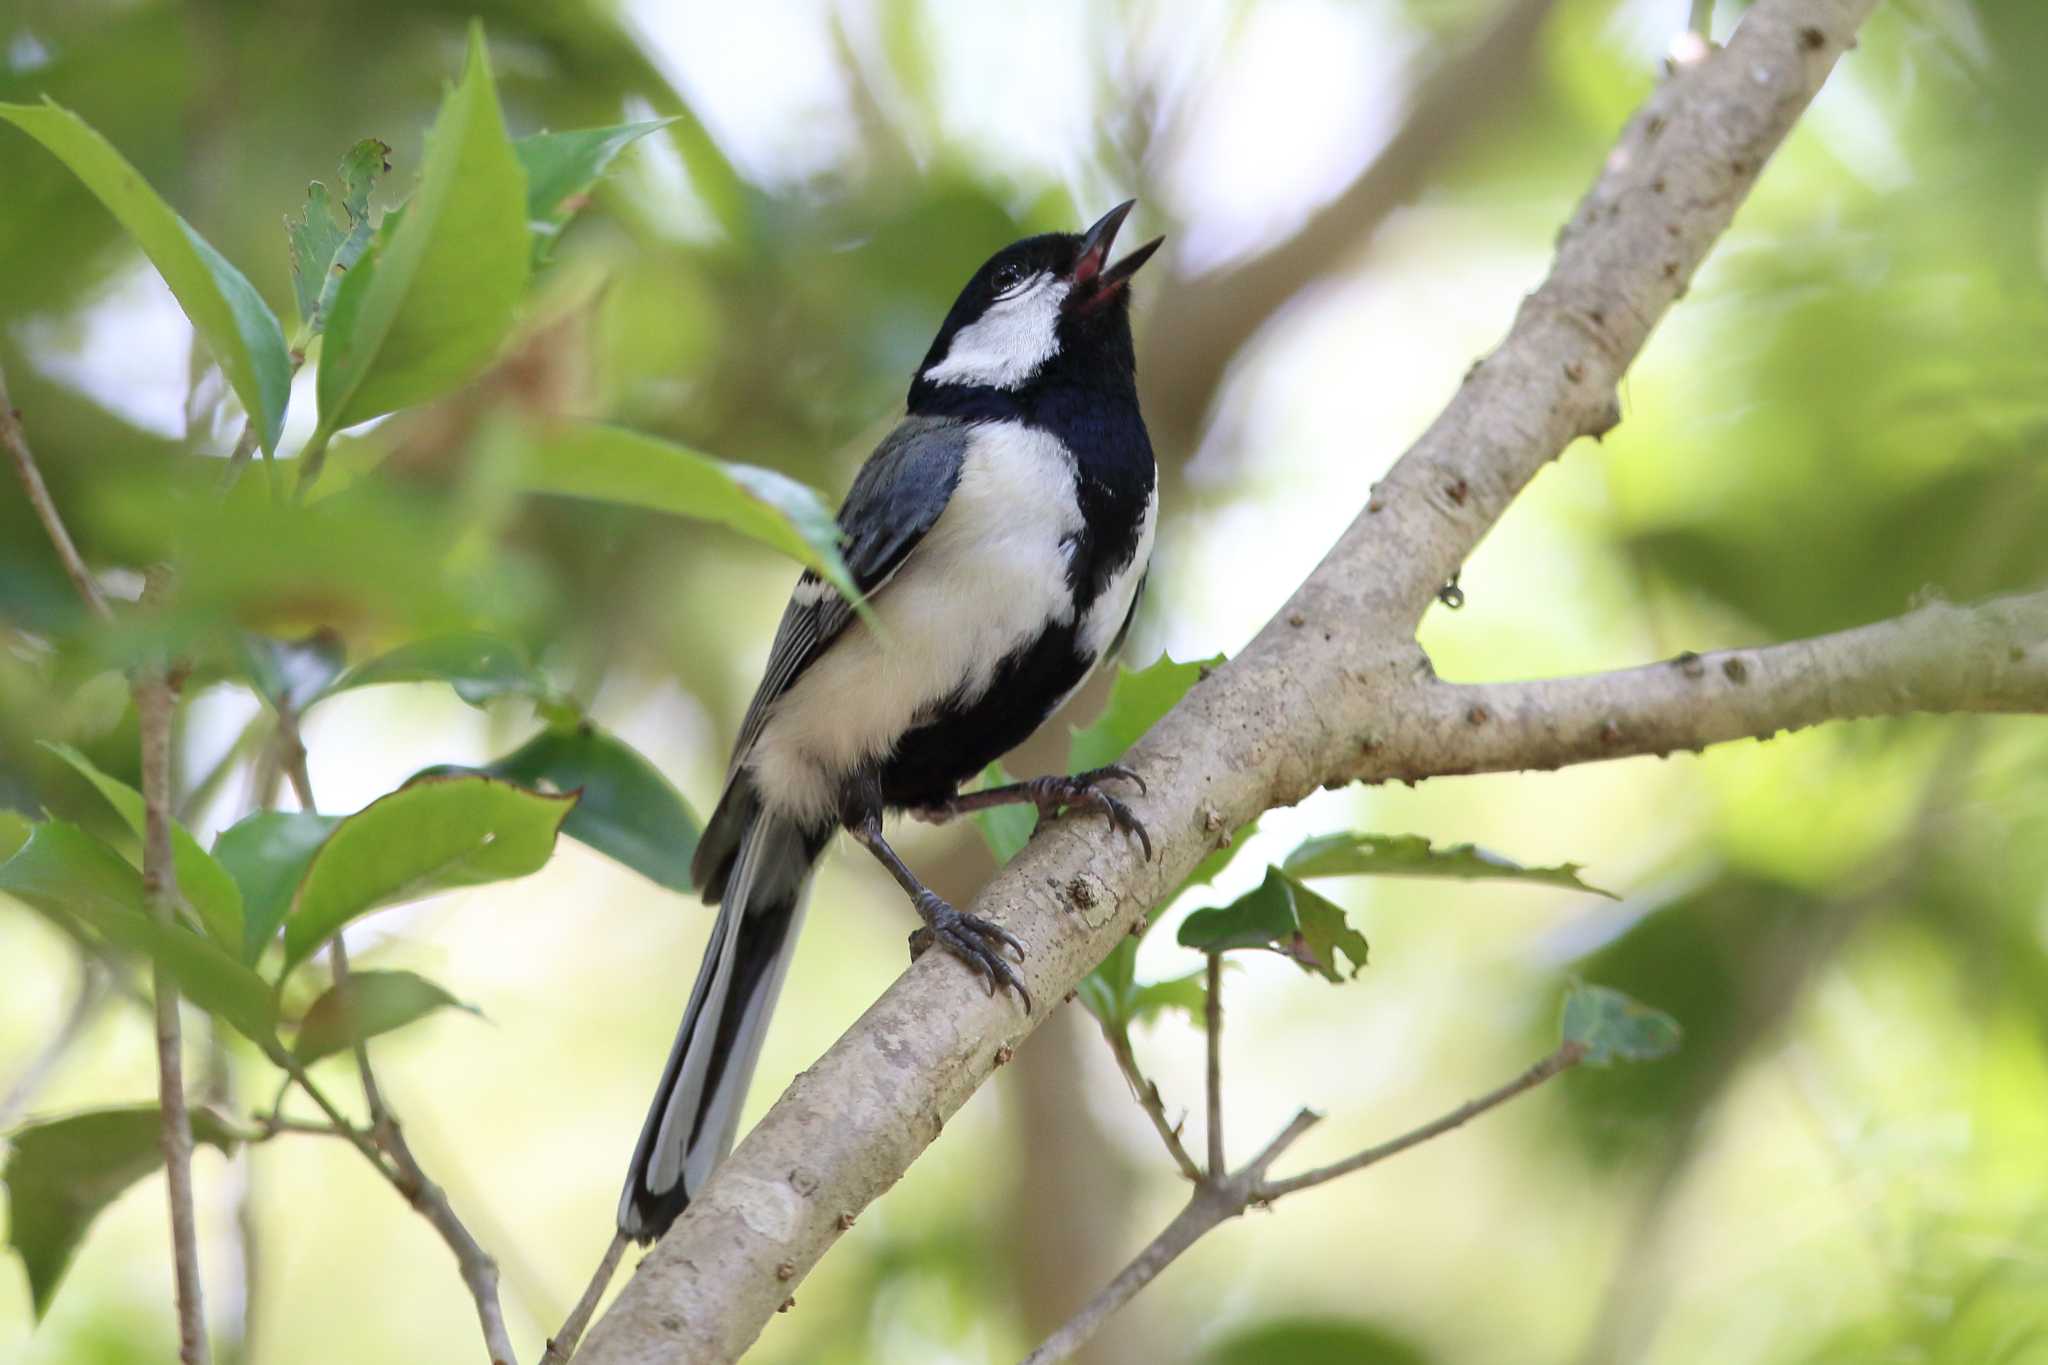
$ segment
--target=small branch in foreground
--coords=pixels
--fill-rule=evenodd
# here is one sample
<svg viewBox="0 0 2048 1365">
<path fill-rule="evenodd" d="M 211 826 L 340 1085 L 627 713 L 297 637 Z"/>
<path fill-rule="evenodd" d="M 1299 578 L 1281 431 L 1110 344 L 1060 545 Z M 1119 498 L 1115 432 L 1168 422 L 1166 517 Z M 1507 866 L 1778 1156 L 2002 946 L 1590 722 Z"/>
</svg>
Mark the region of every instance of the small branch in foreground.
<svg viewBox="0 0 2048 1365">
<path fill-rule="evenodd" d="M 191 1177 L 192 1138 L 184 1086 L 179 997 L 172 976 L 159 959 L 154 968 L 155 1018 L 159 1068 L 160 1140 L 167 1178 L 180 1336 L 180 1359 L 183 1365 L 207 1365 L 209 1359 Z M 170 733 L 175 693 L 160 666 L 139 674 L 133 687 L 140 735 L 142 793 L 145 807 L 143 886 L 150 914 L 166 927 L 175 923 L 179 896 L 172 851 Z"/>
<path fill-rule="evenodd" d="M 582 1334 L 631 1242 L 624 1233 L 615 1233 L 588 1285 L 556 1334 L 549 1339 L 539 1365 L 565 1365 L 572 1358 Z"/>
<path fill-rule="evenodd" d="M 1222 1180 L 1227 1169 L 1222 1118 L 1220 1043 L 1222 1020 L 1220 997 L 1221 953 L 1210 952 L 1206 954 L 1205 999 L 1207 1140 L 1208 1174 L 1212 1180 Z"/>
<path fill-rule="evenodd" d="M 1104 1029 L 1104 1036 L 1134 1096 L 1154 1126 L 1168 1152 L 1183 1176 L 1191 1182 L 1200 1183 L 1204 1174 L 1185 1147 L 1177 1127 L 1167 1117 L 1162 1097 L 1156 1083 L 1143 1075 L 1137 1064 L 1127 1033 Z"/>
<path fill-rule="evenodd" d="M 18 413 L 13 409 L 6 385 L 4 372 L 0 372 L 0 445 L 5 447 L 13 461 L 28 498 L 75 588 L 90 610 L 103 620 L 111 619 L 111 611 L 96 581 L 82 559 L 52 499 L 28 444 Z"/>
<path fill-rule="evenodd" d="M 1412 1131 L 1339 1161 L 1281 1181 L 1266 1181 L 1266 1171 L 1320 1116 L 1304 1109 L 1247 1165 L 1229 1176 L 1204 1178 L 1186 1206 L 1110 1284 L 1023 1360 L 1023 1365 L 1053 1365 L 1077 1352 L 1097 1328 L 1205 1234 L 1256 1204 L 1267 1204 L 1287 1194 L 1316 1186 L 1382 1161 L 1465 1124 L 1478 1115 L 1532 1089 L 1584 1060 L 1584 1047 L 1574 1042 L 1565 1044 L 1509 1082 Z"/>
</svg>

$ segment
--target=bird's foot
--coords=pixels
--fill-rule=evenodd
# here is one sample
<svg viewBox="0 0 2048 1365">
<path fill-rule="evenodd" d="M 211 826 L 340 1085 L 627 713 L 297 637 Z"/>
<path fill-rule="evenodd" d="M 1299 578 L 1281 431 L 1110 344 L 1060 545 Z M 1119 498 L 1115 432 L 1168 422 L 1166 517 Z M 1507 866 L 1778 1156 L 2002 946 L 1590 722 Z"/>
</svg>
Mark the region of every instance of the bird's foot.
<svg viewBox="0 0 2048 1365">
<path fill-rule="evenodd" d="M 1024 784 L 1044 819 L 1049 819 L 1065 811 L 1092 811 L 1104 815 L 1114 830 L 1138 837 L 1148 862 L 1152 859 L 1153 850 L 1148 831 L 1143 824 L 1123 801 L 1101 789 L 1103 783 L 1114 780 L 1133 782 L 1142 795 L 1149 790 L 1139 773 L 1119 764 L 1113 764 L 1070 776 L 1051 775 L 1032 779 Z"/>
<path fill-rule="evenodd" d="M 928 889 L 913 897 L 915 907 L 927 926 L 910 935 L 913 960 L 936 941 L 980 975 L 991 996 L 999 985 L 1017 991 L 1028 1014 L 1032 1008 L 1031 998 L 1022 978 L 1000 950 L 1009 949 L 1021 963 L 1026 951 L 1019 939 L 994 923 L 960 911 Z"/>
</svg>

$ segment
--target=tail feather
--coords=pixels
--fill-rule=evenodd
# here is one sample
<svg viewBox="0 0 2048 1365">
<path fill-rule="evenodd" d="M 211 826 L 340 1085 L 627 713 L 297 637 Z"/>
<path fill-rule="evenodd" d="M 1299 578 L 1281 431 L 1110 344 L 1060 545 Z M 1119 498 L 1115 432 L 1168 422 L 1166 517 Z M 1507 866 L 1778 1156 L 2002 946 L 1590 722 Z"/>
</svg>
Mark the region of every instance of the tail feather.
<svg viewBox="0 0 2048 1365">
<path fill-rule="evenodd" d="M 660 1238 L 733 1144 L 742 1104 L 796 940 L 811 868 L 825 840 L 763 811 L 752 793 L 736 787 L 722 804 L 711 825 L 733 847 L 729 859 L 713 852 L 720 910 L 674 1044 L 635 1149 L 617 1215 L 620 1231 L 642 1242 Z"/>
</svg>

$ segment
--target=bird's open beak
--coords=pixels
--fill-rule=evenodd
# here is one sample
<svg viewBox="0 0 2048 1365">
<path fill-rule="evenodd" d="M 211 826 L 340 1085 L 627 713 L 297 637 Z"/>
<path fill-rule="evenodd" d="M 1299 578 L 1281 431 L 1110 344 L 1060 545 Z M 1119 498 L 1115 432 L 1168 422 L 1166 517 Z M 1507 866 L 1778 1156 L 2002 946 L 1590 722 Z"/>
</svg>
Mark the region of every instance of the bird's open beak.
<svg viewBox="0 0 2048 1365">
<path fill-rule="evenodd" d="M 1112 209 L 1087 230 L 1071 274 L 1072 287 L 1067 298 L 1070 306 L 1092 309 L 1114 297 L 1163 242 L 1163 237 L 1154 239 L 1136 249 L 1110 267 L 1107 262 L 1117 232 L 1135 204 L 1135 200 L 1128 200 Z"/>
</svg>

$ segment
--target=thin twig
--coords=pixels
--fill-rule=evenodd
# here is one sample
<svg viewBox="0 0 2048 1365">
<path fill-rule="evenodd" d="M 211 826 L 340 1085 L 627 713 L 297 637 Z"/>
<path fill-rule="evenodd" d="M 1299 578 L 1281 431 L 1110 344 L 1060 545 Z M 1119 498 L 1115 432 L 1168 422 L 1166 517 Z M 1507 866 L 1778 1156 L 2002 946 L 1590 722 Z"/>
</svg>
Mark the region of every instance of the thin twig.
<svg viewBox="0 0 2048 1365">
<path fill-rule="evenodd" d="M 1222 1115 L 1220 1044 L 1222 1017 L 1220 994 L 1221 953 L 1211 952 L 1206 955 L 1205 1030 L 1207 1051 L 1206 1064 L 1207 1146 L 1209 1176 L 1215 1180 L 1222 1180 L 1227 1170 Z"/>
<path fill-rule="evenodd" d="M 565 1365 L 572 1358 L 583 1332 L 616 1272 L 618 1266 L 630 1244 L 626 1234 L 615 1233 L 598 1267 L 585 1290 L 566 1318 L 560 1330 L 549 1340 L 539 1365 Z"/>
<path fill-rule="evenodd" d="M 463 1281 L 471 1293 L 493 1365 L 516 1365 L 498 1292 L 499 1272 L 495 1260 L 485 1251 L 452 1208 L 444 1190 L 429 1177 L 409 1147 L 399 1122 L 387 1107 L 372 1066 L 365 1039 L 357 1037 L 352 1048 L 370 1117 L 370 1141 L 390 1158 L 393 1183 L 415 1209 L 433 1226 L 455 1255 Z M 277 747 L 281 766 L 303 811 L 317 813 L 307 765 L 307 756 L 293 707 L 281 703 L 278 707 Z M 344 987 L 349 977 L 349 963 L 344 940 L 337 933 L 328 950 L 336 988 Z"/>
<path fill-rule="evenodd" d="M 168 970 L 160 959 L 154 967 L 155 1015 L 158 1053 L 161 1141 L 168 1186 L 182 1365 L 208 1365 L 210 1354 L 206 1331 L 191 1177 L 192 1137 L 184 1087 L 178 991 Z M 138 675 L 133 686 L 140 734 L 142 791 L 145 807 L 143 886 L 149 910 L 159 923 L 168 927 L 175 922 L 179 896 L 172 849 L 170 733 L 175 694 L 162 668 L 152 668 Z"/>
<path fill-rule="evenodd" d="M 1104 1036 L 1124 1076 L 1182 1175 L 1191 1182 L 1200 1183 L 1203 1173 L 1182 1142 L 1178 1129 L 1167 1117 L 1162 1097 L 1156 1083 L 1144 1076 L 1138 1066 L 1127 1034 L 1104 1029 Z"/>
<path fill-rule="evenodd" d="M 12 459 L 29 500 L 75 587 L 90 609 L 103 620 L 111 620 L 112 614 L 96 581 L 82 559 L 50 495 L 27 441 L 18 413 L 14 410 L 6 387 L 4 371 L 0 371 L 0 445 L 4 445 Z"/>
<path fill-rule="evenodd" d="M 1711 39 L 1711 25 L 1714 6 L 1714 0 L 1692 0 L 1687 29 L 1704 39 Z"/>
<path fill-rule="evenodd" d="M 1585 1056 L 1583 1045 L 1570 1041 L 1509 1082 L 1412 1131 L 1336 1162 L 1278 1181 L 1259 1183 L 1252 1197 L 1266 1203 L 1290 1193 L 1321 1184 L 1375 1164 L 1464 1125 L 1473 1118 L 1537 1086 L 1580 1063 Z"/>
<path fill-rule="evenodd" d="M 1268 1204 L 1286 1194 L 1318 1185 L 1379 1162 L 1450 1131 L 1583 1061 L 1583 1045 L 1568 1042 L 1505 1085 L 1401 1136 L 1339 1161 L 1281 1181 L 1267 1181 L 1266 1171 L 1320 1116 L 1303 1109 L 1244 1167 L 1227 1177 L 1203 1179 L 1187 1206 L 1105 1288 L 1023 1360 L 1023 1365 L 1049 1365 L 1067 1359 L 1109 1318 L 1206 1233 L 1256 1204 Z"/>
</svg>

